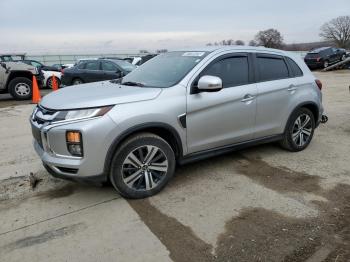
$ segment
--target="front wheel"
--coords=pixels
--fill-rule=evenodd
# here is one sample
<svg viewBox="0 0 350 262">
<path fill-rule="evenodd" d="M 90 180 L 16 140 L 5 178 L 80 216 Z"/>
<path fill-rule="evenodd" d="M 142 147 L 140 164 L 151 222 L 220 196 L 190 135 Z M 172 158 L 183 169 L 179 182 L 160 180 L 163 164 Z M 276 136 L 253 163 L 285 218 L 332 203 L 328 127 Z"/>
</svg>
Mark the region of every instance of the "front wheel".
<svg viewBox="0 0 350 262">
<path fill-rule="evenodd" d="M 313 113 L 309 109 L 305 108 L 301 108 L 293 113 L 287 125 L 283 140 L 280 143 L 282 147 L 290 151 L 296 152 L 304 150 L 308 146 L 312 139 L 315 127 L 315 121 Z"/>
<path fill-rule="evenodd" d="M 9 91 L 12 97 L 13 97 L 17 100 L 26 100 L 31 98 L 32 96 L 32 82 L 30 79 L 23 77 L 17 77 L 10 81 L 9 86 Z"/>
<path fill-rule="evenodd" d="M 119 193 L 125 197 L 138 199 L 151 196 L 161 191 L 172 177 L 175 171 L 175 164 L 176 164 L 174 151 L 171 147 L 165 140 L 158 136 L 150 133 L 140 133 L 126 140 L 115 154 L 112 161 L 110 176 L 110 180 L 112 184 Z"/>
</svg>

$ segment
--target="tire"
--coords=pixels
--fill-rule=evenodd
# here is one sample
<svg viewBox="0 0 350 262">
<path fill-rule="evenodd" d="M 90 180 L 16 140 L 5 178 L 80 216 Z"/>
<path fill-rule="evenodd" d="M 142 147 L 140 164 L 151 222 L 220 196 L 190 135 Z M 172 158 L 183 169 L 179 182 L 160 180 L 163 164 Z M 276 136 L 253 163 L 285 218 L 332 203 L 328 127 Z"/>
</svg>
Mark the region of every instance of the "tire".
<svg viewBox="0 0 350 262">
<path fill-rule="evenodd" d="M 52 89 L 52 82 L 53 78 L 52 76 L 48 78 L 46 83 L 46 87 Z M 56 77 L 55 76 L 58 87 L 60 87 L 61 83 L 60 79 Z"/>
<path fill-rule="evenodd" d="M 73 78 L 72 85 L 77 85 L 82 84 L 85 82 L 83 80 L 79 78 L 75 78 L 74 80 Z"/>
<path fill-rule="evenodd" d="M 329 66 L 329 61 L 327 60 L 325 60 L 323 64 L 323 67 L 326 68 Z"/>
<path fill-rule="evenodd" d="M 296 152 L 304 150 L 310 143 L 312 139 L 315 128 L 315 119 L 313 113 L 309 109 L 305 108 L 301 108 L 293 112 L 287 124 L 286 131 L 285 129 L 284 137 L 280 144 L 283 148 L 292 152 Z M 300 122 L 297 122 L 299 118 Z"/>
<path fill-rule="evenodd" d="M 9 84 L 9 92 L 13 98 L 14 97 L 17 100 L 26 100 L 31 99 L 32 95 L 32 81 L 29 79 L 25 77 L 17 77 L 13 79 L 12 79 Z"/>
<path fill-rule="evenodd" d="M 156 194 L 164 188 L 168 182 L 174 175 L 176 163 L 174 151 L 166 141 L 160 137 L 151 133 L 139 133 L 127 139 L 120 147 L 114 155 L 112 160 L 111 169 L 109 177 L 112 184 L 117 191 L 123 196 L 127 198 L 138 199 L 148 197 Z"/>
</svg>

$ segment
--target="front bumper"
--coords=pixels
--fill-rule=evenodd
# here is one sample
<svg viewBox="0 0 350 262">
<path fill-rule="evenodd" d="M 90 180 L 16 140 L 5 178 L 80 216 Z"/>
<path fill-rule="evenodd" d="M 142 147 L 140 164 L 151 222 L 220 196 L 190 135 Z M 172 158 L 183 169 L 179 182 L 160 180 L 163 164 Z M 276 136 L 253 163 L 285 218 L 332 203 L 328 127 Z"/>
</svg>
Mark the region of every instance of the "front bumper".
<svg viewBox="0 0 350 262">
<path fill-rule="evenodd" d="M 34 140 L 34 149 L 41 159 L 45 167 L 53 176 L 70 180 L 77 181 L 96 182 L 101 183 L 107 180 L 107 174 L 105 174 L 105 161 L 109 147 L 117 136 L 119 135 L 117 125 L 106 115 L 104 116 L 91 119 L 79 120 L 56 124 L 39 126 L 32 118 L 31 123 Z M 66 140 L 66 130 L 76 130 L 81 132 L 83 138 L 84 157 L 79 157 L 72 156 L 67 149 Z"/>
<path fill-rule="evenodd" d="M 78 176 L 66 175 L 56 171 L 51 167 L 48 165 L 44 163 L 43 164 L 43 165 L 48 172 L 54 177 L 71 181 L 87 184 L 91 184 L 100 186 L 107 182 L 107 176 L 103 174 L 92 176 L 84 177 Z"/>
</svg>

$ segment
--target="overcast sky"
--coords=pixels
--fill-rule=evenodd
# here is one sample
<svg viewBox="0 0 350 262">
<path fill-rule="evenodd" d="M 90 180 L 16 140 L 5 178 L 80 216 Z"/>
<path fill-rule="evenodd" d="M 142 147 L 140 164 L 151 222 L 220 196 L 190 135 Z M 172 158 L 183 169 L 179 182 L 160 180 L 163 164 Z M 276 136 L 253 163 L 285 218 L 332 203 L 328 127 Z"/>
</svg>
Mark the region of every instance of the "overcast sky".
<svg viewBox="0 0 350 262">
<path fill-rule="evenodd" d="M 73 53 L 96 52 L 104 53 L 119 50 L 137 50 L 144 49 L 153 50 L 163 48 L 171 49 L 184 47 L 203 46 L 209 42 L 219 41 L 223 39 L 240 39 L 247 42 L 253 38 L 257 31 L 270 28 L 276 28 L 283 34 L 286 43 L 293 43 L 315 41 L 321 40 L 318 35 L 320 26 L 325 22 L 340 15 L 350 15 L 350 0 L 245 0 L 241 1 L 229 0 L 132 0 L 59 0 L 54 1 L 46 0 L 0 0 L 0 51 L 22 51 L 30 53 Z"/>
</svg>

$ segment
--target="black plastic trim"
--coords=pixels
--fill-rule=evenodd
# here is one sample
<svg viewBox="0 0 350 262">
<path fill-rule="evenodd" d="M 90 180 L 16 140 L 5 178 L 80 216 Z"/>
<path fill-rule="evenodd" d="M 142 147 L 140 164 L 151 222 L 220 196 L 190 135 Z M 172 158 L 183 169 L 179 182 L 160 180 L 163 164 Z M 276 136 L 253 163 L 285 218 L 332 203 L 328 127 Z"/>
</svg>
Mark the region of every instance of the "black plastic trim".
<svg viewBox="0 0 350 262">
<path fill-rule="evenodd" d="M 187 128 L 186 115 L 187 114 L 184 114 L 180 116 L 179 119 L 180 122 L 183 128 Z"/>
<path fill-rule="evenodd" d="M 207 150 L 194 153 L 188 155 L 184 157 L 179 159 L 178 162 L 180 165 L 184 165 L 190 163 L 212 157 L 217 156 L 238 150 L 248 147 L 271 142 L 278 141 L 282 139 L 283 139 L 283 134 L 279 134 L 281 135 L 275 135 L 257 139 L 255 139 L 239 143 L 237 143 L 225 146 Z"/>
<path fill-rule="evenodd" d="M 107 182 L 107 176 L 106 174 L 102 174 L 93 176 L 82 177 L 77 175 L 66 175 L 58 174 L 47 165 L 44 162 L 43 164 L 44 166 L 47 171 L 54 177 L 62 179 L 76 182 L 80 183 L 89 184 L 100 186 Z"/>
</svg>

